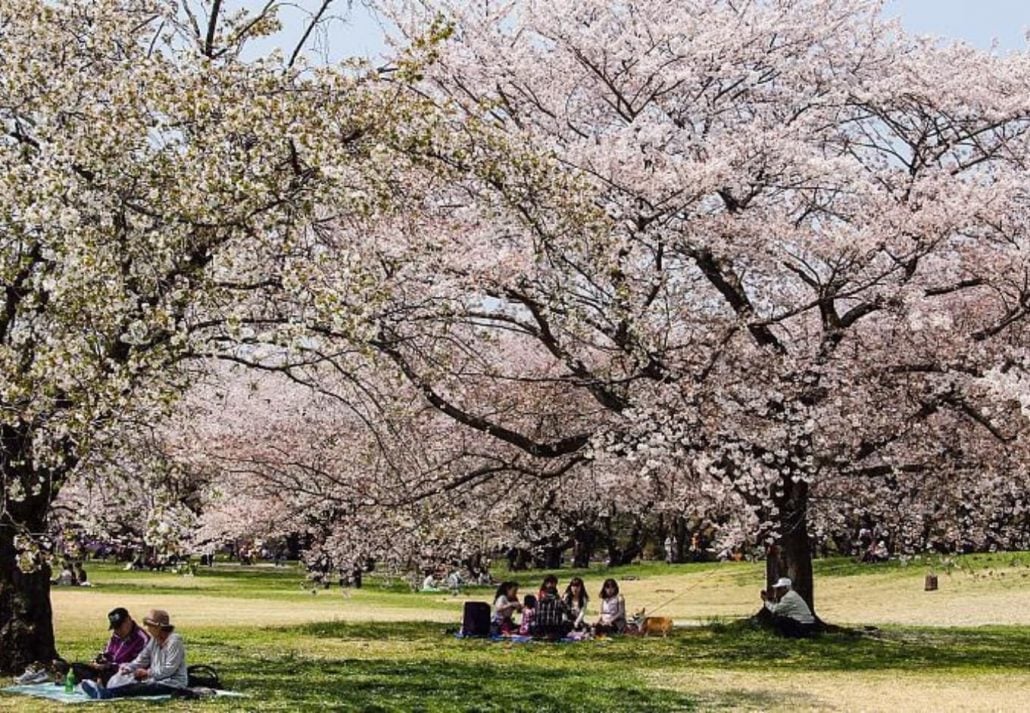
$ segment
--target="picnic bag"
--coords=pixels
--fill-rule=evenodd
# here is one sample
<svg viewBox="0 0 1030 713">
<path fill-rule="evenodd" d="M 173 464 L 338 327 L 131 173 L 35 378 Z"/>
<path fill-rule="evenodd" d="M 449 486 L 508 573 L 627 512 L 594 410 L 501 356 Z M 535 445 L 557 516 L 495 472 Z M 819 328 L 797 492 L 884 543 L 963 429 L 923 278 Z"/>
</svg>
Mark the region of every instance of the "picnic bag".
<svg viewBox="0 0 1030 713">
<path fill-rule="evenodd" d="M 467 637 L 487 637 L 490 633 L 490 628 L 491 610 L 490 605 L 484 602 L 469 601 L 464 603 L 463 616 L 463 620 L 461 634 Z"/>
<path fill-rule="evenodd" d="M 218 673 L 212 666 L 200 664 L 187 667 L 188 680 L 187 685 L 188 688 L 198 688 L 223 689 Z"/>
</svg>

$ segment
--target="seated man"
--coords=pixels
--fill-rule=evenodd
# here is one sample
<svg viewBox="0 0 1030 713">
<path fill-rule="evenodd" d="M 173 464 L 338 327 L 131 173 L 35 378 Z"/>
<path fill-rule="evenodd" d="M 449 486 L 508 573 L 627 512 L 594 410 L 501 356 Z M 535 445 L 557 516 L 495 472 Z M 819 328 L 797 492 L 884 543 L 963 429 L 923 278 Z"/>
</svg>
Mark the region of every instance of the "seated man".
<svg viewBox="0 0 1030 713">
<path fill-rule="evenodd" d="M 816 621 L 810 609 L 804 599 L 792 589 L 792 581 L 788 578 L 782 577 L 773 585 L 771 594 L 762 589 L 761 594 L 765 608 L 771 615 L 770 621 L 774 629 L 781 635 L 794 638 L 804 637 L 814 633 Z"/>
<path fill-rule="evenodd" d="M 553 575 L 547 575 L 537 597 L 537 607 L 531 631 L 534 637 L 550 640 L 557 640 L 567 635 L 572 630 L 572 624 L 568 620 L 568 613 L 564 602 L 560 597 L 557 590 L 557 578 Z"/>
<path fill-rule="evenodd" d="M 186 687 L 188 680 L 185 646 L 179 635 L 175 634 L 168 613 L 162 610 L 151 610 L 144 619 L 144 625 L 150 635 L 149 643 L 132 662 L 119 667 L 118 674 L 111 677 L 106 686 L 93 681 L 83 681 L 82 690 L 92 698 L 107 699 L 112 698 L 171 694 Z"/>
<path fill-rule="evenodd" d="M 130 663 L 144 650 L 150 638 L 136 623 L 125 608 L 119 606 L 108 613 L 109 628 L 112 634 L 106 648 L 90 663 L 73 663 L 70 666 L 77 681 L 96 680 L 106 683 L 118 670 L 120 666 Z M 54 666 L 62 678 L 67 673 L 67 664 Z"/>
</svg>

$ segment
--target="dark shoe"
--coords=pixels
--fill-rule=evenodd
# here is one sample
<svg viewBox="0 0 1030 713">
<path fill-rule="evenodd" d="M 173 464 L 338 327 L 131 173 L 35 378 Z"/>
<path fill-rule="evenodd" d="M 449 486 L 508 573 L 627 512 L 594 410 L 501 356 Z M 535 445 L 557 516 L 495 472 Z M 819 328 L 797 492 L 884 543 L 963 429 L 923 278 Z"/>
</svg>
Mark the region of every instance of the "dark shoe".
<svg viewBox="0 0 1030 713">
<path fill-rule="evenodd" d="M 94 681 L 86 680 L 81 683 L 81 687 L 84 693 L 92 699 L 108 699 L 112 698 L 111 691 Z"/>
</svg>

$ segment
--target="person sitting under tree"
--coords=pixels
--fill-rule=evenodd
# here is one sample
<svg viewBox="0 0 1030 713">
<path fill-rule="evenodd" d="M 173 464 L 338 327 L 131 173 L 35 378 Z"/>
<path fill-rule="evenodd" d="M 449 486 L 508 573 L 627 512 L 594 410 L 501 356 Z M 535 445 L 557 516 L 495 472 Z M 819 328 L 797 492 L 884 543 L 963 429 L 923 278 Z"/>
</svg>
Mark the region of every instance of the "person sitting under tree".
<svg viewBox="0 0 1030 713">
<path fill-rule="evenodd" d="M 140 628 L 124 607 L 117 607 L 109 612 L 108 619 L 111 636 L 106 648 L 90 663 L 74 663 L 70 664 L 74 676 L 77 681 L 95 680 L 106 684 L 110 678 L 118 672 L 120 666 L 130 664 L 146 647 L 150 638 L 144 630 Z M 66 668 L 58 665 L 57 670 L 62 676 L 66 674 Z"/>
<path fill-rule="evenodd" d="M 781 577 L 772 587 L 770 593 L 763 589 L 760 594 L 764 604 L 764 611 L 769 613 L 768 621 L 779 634 L 793 638 L 807 637 L 815 631 L 816 621 L 809 607 L 802 597 L 792 589 L 792 582 L 789 578 Z"/>
</svg>

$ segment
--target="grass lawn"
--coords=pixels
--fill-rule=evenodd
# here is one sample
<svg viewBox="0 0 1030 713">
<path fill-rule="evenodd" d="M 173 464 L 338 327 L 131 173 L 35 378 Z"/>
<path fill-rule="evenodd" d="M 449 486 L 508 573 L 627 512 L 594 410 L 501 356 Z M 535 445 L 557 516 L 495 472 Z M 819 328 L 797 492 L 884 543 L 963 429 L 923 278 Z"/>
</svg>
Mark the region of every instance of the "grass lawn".
<svg viewBox="0 0 1030 713">
<path fill-rule="evenodd" d="M 104 704 L 120 709 L 215 710 L 499 711 L 888 710 L 1027 710 L 1030 690 L 1030 555 L 1022 553 L 959 558 L 940 573 L 940 592 L 921 591 L 927 564 L 856 565 L 842 559 L 818 562 L 817 599 L 822 617 L 855 630 L 806 641 L 784 641 L 744 626 L 737 620 L 756 609 L 763 567 L 745 563 L 666 566 L 654 563 L 583 573 L 594 597 L 604 576 L 619 578 L 631 610 L 644 606 L 675 618 L 679 625 L 669 639 L 611 639 L 572 645 L 518 645 L 456 640 L 446 632 L 456 628 L 463 599 L 489 599 L 489 589 L 473 590 L 462 596 L 406 593 L 394 583 L 371 580 L 366 588 L 342 595 L 338 589 L 313 593 L 302 587 L 300 570 L 221 564 L 192 578 L 160 573 L 127 573 L 103 564 L 87 567 L 96 588 L 55 590 L 53 597 L 59 646 L 66 658 L 89 659 L 104 643 L 106 611 L 124 604 L 139 618 L 151 606 L 169 609 L 187 643 L 191 663 L 214 663 L 230 686 L 249 695 L 244 699 L 151 705 L 129 702 Z M 0 694 L 0 711 L 45 711 L 61 706 Z M 543 573 L 518 573 L 525 592 L 535 590 Z M 573 571 L 559 571 L 563 585 Z"/>
</svg>

